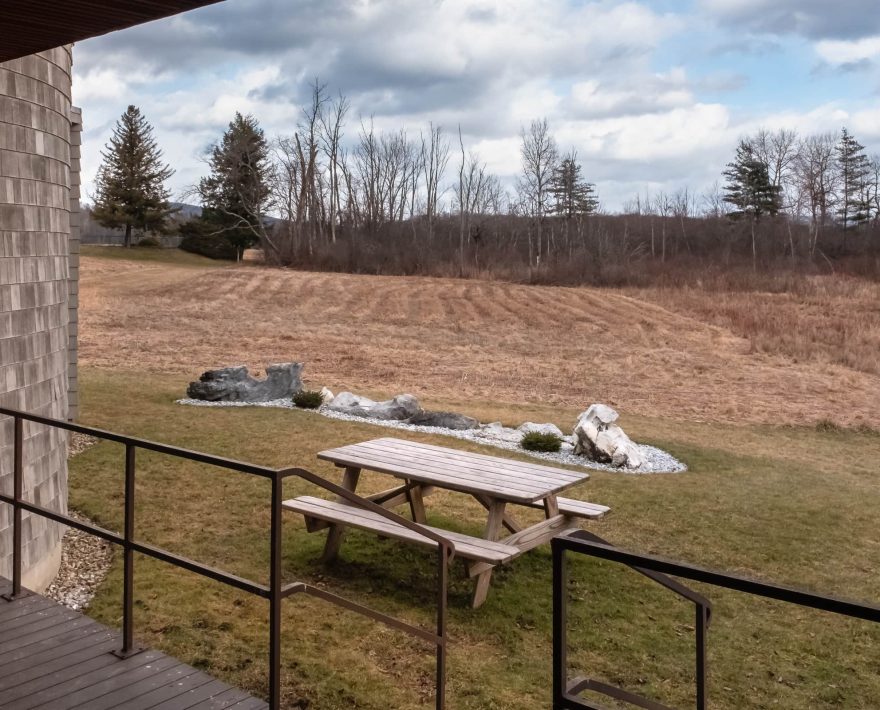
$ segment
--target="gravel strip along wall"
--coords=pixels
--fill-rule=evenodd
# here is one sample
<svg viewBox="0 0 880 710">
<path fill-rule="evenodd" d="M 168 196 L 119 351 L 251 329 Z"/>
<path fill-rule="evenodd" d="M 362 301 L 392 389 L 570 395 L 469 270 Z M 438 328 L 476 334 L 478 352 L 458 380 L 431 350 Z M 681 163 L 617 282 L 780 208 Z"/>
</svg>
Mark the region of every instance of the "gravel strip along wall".
<svg viewBox="0 0 880 710">
<path fill-rule="evenodd" d="M 68 382 L 71 364 L 69 323 L 71 305 L 70 259 L 72 166 L 71 149 L 71 46 L 0 64 L 0 405 L 61 419 L 69 417 Z M 25 423 L 25 498 L 56 511 L 67 511 L 66 433 Z M 55 575 L 60 562 L 63 527 L 39 517 L 25 514 L 23 523 L 24 583 L 41 591 Z M 0 421 L 0 489 L 12 493 L 13 423 L 7 419 Z M 0 575 L 10 576 L 12 552 L 11 510 L 0 504 Z"/>
</svg>

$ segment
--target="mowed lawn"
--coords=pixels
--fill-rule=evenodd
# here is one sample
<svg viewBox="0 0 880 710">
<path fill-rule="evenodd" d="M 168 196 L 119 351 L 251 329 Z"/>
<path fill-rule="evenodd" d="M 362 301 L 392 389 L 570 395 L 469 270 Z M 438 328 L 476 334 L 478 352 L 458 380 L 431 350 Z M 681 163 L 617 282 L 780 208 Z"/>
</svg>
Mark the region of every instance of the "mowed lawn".
<svg viewBox="0 0 880 710">
<path fill-rule="evenodd" d="M 315 459 L 321 449 L 385 435 L 390 430 L 286 410 L 193 408 L 175 405 L 189 381 L 208 365 L 233 364 L 254 345 L 249 365 L 289 356 L 306 360 L 310 385 L 343 385 L 380 397 L 415 390 L 427 407 L 462 411 L 486 421 L 553 421 L 567 431 L 595 391 L 616 405 L 632 438 L 667 449 L 691 466 L 685 474 L 634 476 L 598 472 L 572 495 L 613 507 L 610 516 L 587 527 L 619 546 L 857 599 L 877 600 L 880 563 L 877 518 L 880 501 L 880 436 L 875 432 L 880 379 L 869 370 L 810 360 L 794 363 L 781 353 L 753 353 L 728 331 L 609 291 L 562 289 L 556 306 L 553 289 L 449 281 L 314 275 L 220 266 L 192 259 L 165 265 L 162 254 L 137 262 L 115 250 L 111 260 L 93 252 L 83 263 L 82 423 L 270 466 L 303 466 L 339 482 L 338 470 Z M 880 627 L 698 586 L 716 605 L 710 636 L 710 708 L 876 708 L 880 697 Z M 549 706 L 551 678 L 551 567 L 548 547 L 531 552 L 496 573 L 487 603 L 477 611 L 469 609 L 470 584 L 456 562 L 450 598 L 449 708 L 524 710 Z M 693 706 L 693 609 L 626 569 L 584 559 L 574 565 L 570 587 L 572 672 L 612 682 L 676 707 Z M 433 660 L 431 647 L 391 629 L 315 600 L 293 597 L 285 602 L 284 684 L 287 707 L 315 710 L 431 707 Z M 268 577 L 268 484 L 245 476 L 142 452 L 138 460 L 138 533 L 141 539 L 260 582 Z M 259 695 L 266 691 L 267 605 L 216 583 L 138 557 L 136 623 L 139 639 Z M 335 564 L 318 563 L 325 533 L 307 534 L 300 517 L 285 517 L 284 573 L 429 628 L 433 623 L 434 555 L 426 550 L 351 531 Z M 123 452 L 121 446 L 104 442 L 71 459 L 71 505 L 113 529 L 122 527 Z M 486 513 L 463 496 L 439 494 L 428 499 L 429 522 L 480 535 Z M 121 566 L 118 559 L 89 613 L 113 626 L 121 621 Z M 621 318 L 644 314 L 636 329 L 614 329 L 592 319 L 596 302 L 609 302 Z M 406 438 L 505 456 L 512 454 L 451 439 L 396 432 Z M 553 346 L 560 323 L 571 323 L 581 340 Z M 371 287 L 395 285 L 400 306 L 371 295 Z M 366 474 L 363 491 L 387 489 L 391 479 Z M 288 481 L 287 495 L 322 493 L 296 480 Z M 615 362 L 613 338 L 622 333 L 630 349 Z M 844 417 L 848 387 L 857 416 Z M 479 298 L 512 296 L 491 307 Z M 521 333 L 511 332 L 517 319 L 528 318 Z M 863 425 L 839 429 L 826 420 Z"/>
</svg>

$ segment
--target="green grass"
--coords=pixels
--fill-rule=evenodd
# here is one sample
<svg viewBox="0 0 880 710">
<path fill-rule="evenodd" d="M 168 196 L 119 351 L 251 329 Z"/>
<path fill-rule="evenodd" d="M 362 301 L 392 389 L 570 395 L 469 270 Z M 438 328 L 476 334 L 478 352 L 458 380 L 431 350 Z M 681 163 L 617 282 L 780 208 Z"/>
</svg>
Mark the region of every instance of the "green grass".
<svg viewBox="0 0 880 710">
<path fill-rule="evenodd" d="M 232 262 L 212 259 L 178 249 L 169 249 L 149 247 L 139 247 L 135 246 L 128 248 L 109 246 L 88 245 L 81 247 L 81 252 L 84 256 L 131 261 L 166 263 L 181 266 L 221 266 Z"/>
<path fill-rule="evenodd" d="M 573 495 L 612 506 L 612 515 L 589 528 L 620 546 L 853 598 L 876 599 L 880 557 L 876 533 L 880 438 L 869 433 L 802 428 L 730 427 L 627 417 L 623 424 L 634 438 L 664 447 L 691 465 L 688 474 L 632 476 L 599 472 Z M 699 586 L 716 604 L 709 636 L 712 708 L 872 708 L 880 694 L 880 627 Z M 337 470 L 315 459 L 319 450 L 388 434 L 386 429 L 328 419 L 299 410 L 186 408 L 172 404 L 187 385 L 182 377 L 124 374 L 86 370 L 82 372 L 83 423 L 272 466 L 303 466 L 338 481 Z M 675 707 L 692 707 L 693 610 L 631 571 L 585 559 L 572 565 L 570 659 L 571 670 L 625 686 Z M 549 706 L 551 633 L 551 573 L 549 549 L 542 547 L 496 573 L 487 603 L 476 612 L 467 607 L 471 587 L 456 566 L 450 596 L 449 708 L 523 710 Z M 324 710 L 430 707 L 433 665 L 430 648 L 401 634 L 315 600 L 293 597 L 285 602 L 284 684 L 288 706 Z M 138 459 L 138 532 L 140 539 L 263 582 L 268 572 L 268 484 L 245 476 L 141 452 Z M 265 691 L 266 604 L 146 558 L 137 558 L 137 634 L 145 642 L 257 694 Z M 355 531 L 348 534 L 338 562 L 326 568 L 317 562 L 324 534 L 307 535 L 300 518 L 285 517 L 284 568 L 287 580 L 305 579 L 360 602 L 429 627 L 433 621 L 433 554 Z M 120 529 L 122 517 L 122 449 L 105 442 L 76 457 L 71 464 L 71 504 L 111 528 Z M 429 521 L 479 535 L 486 518 L 483 509 L 461 496 L 441 493 L 428 499 Z M 548 421 L 569 429 L 575 412 L 552 413 L 548 408 L 472 402 L 469 412 L 486 419 Z M 112 626 L 120 622 L 121 568 L 116 563 L 89 612 Z M 451 438 L 395 432 L 396 436 L 528 460 L 527 456 L 480 447 Z M 365 475 L 364 492 L 389 487 L 388 477 Z M 321 493 L 292 479 L 285 494 Z M 427 402 L 441 409 L 455 402 Z"/>
</svg>

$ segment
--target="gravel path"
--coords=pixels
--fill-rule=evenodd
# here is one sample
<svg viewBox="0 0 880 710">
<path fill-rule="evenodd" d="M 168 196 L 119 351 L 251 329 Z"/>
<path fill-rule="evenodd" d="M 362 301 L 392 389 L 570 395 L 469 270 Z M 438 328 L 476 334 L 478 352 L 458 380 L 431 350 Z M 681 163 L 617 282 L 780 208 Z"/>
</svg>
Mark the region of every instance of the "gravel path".
<svg viewBox="0 0 880 710">
<path fill-rule="evenodd" d="M 73 528 L 68 528 L 62 539 L 62 558 L 58 574 L 46 591 L 44 595 L 74 610 L 81 610 L 87 607 L 97 589 L 106 577 L 112 560 L 112 546 L 106 541 Z M 68 458 L 78 455 L 98 442 L 95 438 L 76 433 L 71 433 L 68 446 Z M 77 520 L 88 523 L 94 522 L 71 509 L 69 516 Z"/>
<path fill-rule="evenodd" d="M 521 433 L 511 428 L 494 429 L 456 430 L 437 427 L 418 426 L 398 421 L 387 421 L 353 416 L 322 407 L 316 410 L 300 410 L 334 419 L 431 434 L 440 434 L 529 455 L 549 462 L 617 473 L 634 474 L 673 473 L 687 471 L 687 466 L 667 452 L 649 445 L 639 445 L 646 461 L 639 469 L 623 469 L 595 462 L 573 453 L 570 440 L 563 444 L 563 450 L 558 453 L 533 452 L 523 449 L 519 444 Z M 207 407 L 259 407 L 289 409 L 297 409 L 290 400 L 284 399 L 258 403 L 228 402 L 209 402 L 191 399 L 181 399 L 176 402 L 183 405 Z"/>
</svg>

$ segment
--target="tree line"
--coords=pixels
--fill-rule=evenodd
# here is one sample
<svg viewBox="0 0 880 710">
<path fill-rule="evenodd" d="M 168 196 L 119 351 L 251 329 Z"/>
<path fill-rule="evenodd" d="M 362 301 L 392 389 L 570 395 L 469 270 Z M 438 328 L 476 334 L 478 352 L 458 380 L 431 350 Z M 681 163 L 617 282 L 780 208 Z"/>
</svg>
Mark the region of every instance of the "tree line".
<svg viewBox="0 0 880 710">
<path fill-rule="evenodd" d="M 561 150 L 546 119 L 534 120 L 520 132 L 521 171 L 515 184 L 507 187 L 474 150 L 466 148 L 460 128 L 452 133 L 431 122 L 417 134 L 377 128 L 372 117 L 351 121 L 349 100 L 316 81 L 292 133 L 268 139 L 255 117 L 237 114 L 206 156 L 208 172 L 185 196 L 203 206 L 200 218 L 175 221 L 164 184 L 171 175 L 147 121 L 136 107 L 130 107 L 117 124 L 98 176 L 94 213 L 100 223 L 133 233 L 179 229 L 185 248 L 221 258 L 240 258 L 244 249 L 259 245 L 268 262 L 291 267 L 359 272 L 481 276 L 562 283 L 613 283 L 633 281 L 632 274 L 661 271 L 673 263 L 750 264 L 752 268 L 777 268 L 781 262 L 809 269 L 834 268 L 838 263 L 877 276 L 880 245 L 880 159 L 869 157 L 849 131 L 800 137 L 792 130 L 760 131 L 741 140 L 720 181 L 702 195 L 686 189 L 634 196 L 617 215 L 602 211 L 595 186 L 585 178 L 575 150 Z"/>
</svg>

